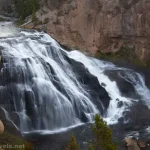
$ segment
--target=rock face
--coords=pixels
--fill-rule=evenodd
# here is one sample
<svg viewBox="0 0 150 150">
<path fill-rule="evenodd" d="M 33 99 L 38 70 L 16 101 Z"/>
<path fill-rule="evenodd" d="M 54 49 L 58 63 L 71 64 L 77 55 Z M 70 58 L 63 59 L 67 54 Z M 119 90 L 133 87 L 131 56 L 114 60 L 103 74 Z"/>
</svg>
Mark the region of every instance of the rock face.
<svg viewBox="0 0 150 150">
<path fill-rule="evenodd" d="M 62 44 L 67 46 L 84 50 L 88 50 L 90 53 L 94 54 L 99 50 L 104 53 L 109 52 L 115 52 L 119 50 L 123 47 L 129 48 L 132 52 L 133 51 L 140 60 L 145 61 L 149 60 L 150 56 L 150 44 L 149 40 L 150 36 L 150 0 L 85 0 L 56 0 L 58 1 L 50 0 L 41 0 L 41 9 L 38 13 L 38 18 L 44 22 L 44 21 L 48 22 L 47 26 L 47 30 L 49 34 L 50 34 Z"/>
</svg>

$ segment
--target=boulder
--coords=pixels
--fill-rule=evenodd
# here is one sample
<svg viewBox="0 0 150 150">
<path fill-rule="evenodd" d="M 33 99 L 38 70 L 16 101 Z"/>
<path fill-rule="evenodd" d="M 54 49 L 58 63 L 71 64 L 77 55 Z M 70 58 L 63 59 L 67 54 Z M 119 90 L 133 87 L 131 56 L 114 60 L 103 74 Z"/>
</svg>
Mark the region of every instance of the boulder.
<svg viewBox="0 0 150 150">
<path fill-rule="evenodd" d="M 4 131 L 4 125 L 2 121 L 0 119 L 0 133 L 1 135 Z"/>
</svg>

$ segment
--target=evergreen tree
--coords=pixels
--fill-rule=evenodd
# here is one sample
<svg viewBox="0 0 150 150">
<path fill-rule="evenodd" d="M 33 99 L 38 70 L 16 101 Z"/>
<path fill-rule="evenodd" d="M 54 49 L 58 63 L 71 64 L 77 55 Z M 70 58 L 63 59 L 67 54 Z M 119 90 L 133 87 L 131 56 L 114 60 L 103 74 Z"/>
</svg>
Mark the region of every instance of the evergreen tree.
<svg viewBox="0 0 150 150">
<path fill-rule="evenodd" d="M 79 145 L 78 145 L 74 136 L 72 136 L 68 145 L 66 149 L 67 150 L 79 150 Z"/>
<path fill-rule="evenodd" d="M 112 132 L 111 130 L 99 115 L 96 115 L 95 118 L 95 123 L 92 127 L 93 137 L 94 135 L 92 143 L 89 146 L 89 150 L 117 150 L 117 145 L 112 142 Z"/>
</svg>

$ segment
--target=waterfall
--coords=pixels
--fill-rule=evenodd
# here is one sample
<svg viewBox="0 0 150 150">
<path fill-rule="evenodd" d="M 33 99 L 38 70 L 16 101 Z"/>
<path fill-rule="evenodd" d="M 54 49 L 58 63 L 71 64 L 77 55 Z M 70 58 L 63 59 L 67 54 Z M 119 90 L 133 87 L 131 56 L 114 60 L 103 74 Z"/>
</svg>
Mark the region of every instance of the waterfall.
<svg viewBox="0 0 150 150">
<path fill-rule="evenodd" d="M 13 122 L 19 127 L 22 132 L 29 132 L 42 130 L 42 131 L 46 130 L 56 132 L 88 122 L 93 122 L 95 114 L 99 113 L 109 124 L 117 123 L 118 119 L 122 116 L 124 111 L 128 109 L 134 101 L 147 100 L 150 95 L 150 91 L 145 84 L 144 78 L 141 74 L 137 73 L 132 70 L 118 67 L 111 63 L 99 60 L 86 56 L 80 52 L 75 50 L 70 52 L 66 51 L 53 39 L 48 34 L 37 32 L 30 32 L 22 31 L 11 37 L 0 38 L 0 48 L 2 55 L 0 77 L 0 104 L 8 113 Z"/>
</svg>

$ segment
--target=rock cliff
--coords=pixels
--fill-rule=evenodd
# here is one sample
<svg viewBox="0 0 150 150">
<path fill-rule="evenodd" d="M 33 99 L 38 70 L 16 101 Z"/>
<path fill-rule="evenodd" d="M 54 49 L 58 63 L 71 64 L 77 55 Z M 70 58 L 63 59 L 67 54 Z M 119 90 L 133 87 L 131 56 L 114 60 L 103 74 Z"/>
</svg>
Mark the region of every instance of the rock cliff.
<svg viewBox="0 0 150 150">
<path fill-rule="evenodd" d="M 150 0 L 55 0 L 40 0 L 41 8 L 37 14 L 38 19 L 48 25 L 46 31 L 50 34 L 62 44 L 67 46 L 84 50 L 94 54 L 100 51 L 106 53 L 114 53 L 124 48 L 128 49 L 133 53 L 141 60 L 145 62 L 150 60 L 150 40 L 149 42 L 150 35 Z"/>
</svg>

